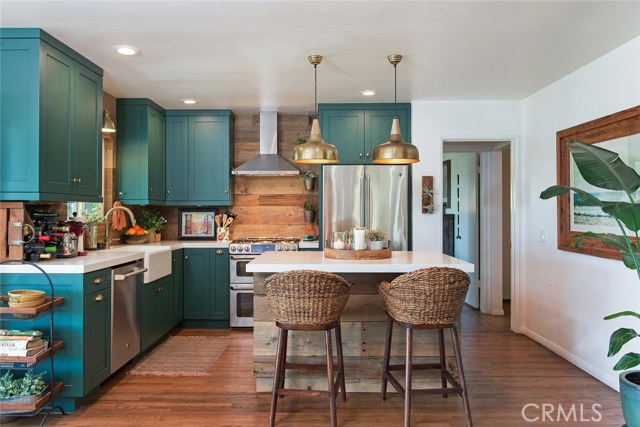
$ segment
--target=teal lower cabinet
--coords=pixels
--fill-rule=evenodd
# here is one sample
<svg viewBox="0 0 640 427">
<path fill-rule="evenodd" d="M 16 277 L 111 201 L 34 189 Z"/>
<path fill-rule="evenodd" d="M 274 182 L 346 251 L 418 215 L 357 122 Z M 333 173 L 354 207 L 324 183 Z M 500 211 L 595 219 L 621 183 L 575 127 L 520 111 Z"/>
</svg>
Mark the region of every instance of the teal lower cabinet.
<svg viewBox="0 0 640 427">
<path fill-rule="evenodd" d="M 227 328 L 229 324 L 229 254 L 228 249 L 194 249 L 186 248 L 184 254 L 184 325 L 188 327 L 214 327 Z"/>
<path fill-rule="evenodd" d="M 172 300 L 173 296 L 173 283 L 172 276 L 169 275 L 149 283 L 142 284 L 141 299 L 141 321 L 140 325 L 141 345 L 141 351 L 144 351 L 166 334 L 174 325 Z"/>
<path fill-rule="evenodd" d="M 104 269 L 84 274 L 51 274 L 55 296 L 65 298 L 64 304 L 56 307 L 54 314 L 54 339 L 63 341 L 65 346 L 54 354 L 55 380 L 64 383 L 64 390 L 56 398 L 56 405 L 61 405 L 65 410 L 72 411 L 89 398 L 110 375 L 111 295 L 111 269 Z M 40 289 L 49 294 L 49 285 L 44 276 L 40 274 L 0 274 L 3 294 L 12 289 Z M 49 330 L 49 318 L 46 316 L 29 322 L 25 321 L 2 320 L 0 329 L 35 329 L 45 331 Z"/>
<path fill-rule="evenodd" d="M 180 323 L 184 318 L 184 281 L 183 277 L 184 271 L 184 249 L 172 251 L 172 269 L 173 291 L 173 324 L 175 325 Z"/>
</svg>

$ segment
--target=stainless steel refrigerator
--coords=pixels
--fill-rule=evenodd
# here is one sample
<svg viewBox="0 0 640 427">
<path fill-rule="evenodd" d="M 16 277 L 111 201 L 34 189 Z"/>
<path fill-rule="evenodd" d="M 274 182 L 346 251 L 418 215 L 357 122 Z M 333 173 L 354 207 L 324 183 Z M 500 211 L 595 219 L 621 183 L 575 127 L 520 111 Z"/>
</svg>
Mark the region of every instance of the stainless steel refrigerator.
<svg viewBox="0 0 640 427">
<path fill-rule="evenodd" d="M 409 165 L 324 165 L 322 187 L 323 233 L 323 242 L 329 241 L 331 233 L 347 230 L 354 227 L 379 228 L 385 231 L 389 238 L 389 247 L 393 250 L 408 250 L 410 229 L 409 218 Z"/>
</svg>

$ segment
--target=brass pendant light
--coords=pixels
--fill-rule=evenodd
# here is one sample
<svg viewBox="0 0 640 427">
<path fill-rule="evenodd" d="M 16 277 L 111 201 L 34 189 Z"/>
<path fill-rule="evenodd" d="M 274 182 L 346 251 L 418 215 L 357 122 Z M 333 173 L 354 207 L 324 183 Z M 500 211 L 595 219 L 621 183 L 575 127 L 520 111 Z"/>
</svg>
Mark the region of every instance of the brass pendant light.
<svg viewBox="0 0 640 427">
<path fill-rule="evenodd" d="M 102 132 L 105 133 L 115 133 L 116 131 L 115 125 L 109 114 L 107 110 L 104 110 L 103 113 Z"/>
<path fill-rule="evenodd" d="M 317 65 L 322 61 L 322 56 L 318 55 L 312 55 L 307 58 L 314 67 L 315 84 L 314 101 L 316 117 L 313 121 L 310 134 L 308 141 L 295 147 L 293 159 L 294 163 L 313 164 L 335 163 L 339 161 L 337 148 L 333 145 L 327 143 L 323 141 L 317 116 Z"/>
<path fill-rule="evenodd" d="M 388 141 L 375 147 L 373 154 L 372 162 L 379 164 L 406 164 L 419 162 L 419 152 L 416 146 L 409 143 L 405 143 L 401 134 L 399 119 L 396 114 L 393 119 L 390 135 Z M 394 104 L 397 104 L 397 64 L 402 60 L 402 55 L 394 54 L 388 56 L 388 60 L 394 67 Z"/>
</svg>

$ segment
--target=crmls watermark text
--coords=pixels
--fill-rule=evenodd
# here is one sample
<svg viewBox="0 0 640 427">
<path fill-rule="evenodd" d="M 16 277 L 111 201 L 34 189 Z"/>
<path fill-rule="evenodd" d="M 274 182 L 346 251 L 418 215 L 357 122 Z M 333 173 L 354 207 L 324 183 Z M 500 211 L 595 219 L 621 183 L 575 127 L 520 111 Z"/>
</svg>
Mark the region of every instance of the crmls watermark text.
<svg viewBox="0 0 640 427">
<path fill-rule="evenodd" d="M 588 422 L 599 423 L 602 419 L 602 415 L 599 409 L 603 408 L 599 403 L 595 403 L 589 406 L 583 403 L 575 404 L 577 403 L 570 404 L 534 403 L 528 403 L 522 407 L 521 415 L 524 420 L 528 422 L 582 422 L 580 423 Z"/>
</svg>

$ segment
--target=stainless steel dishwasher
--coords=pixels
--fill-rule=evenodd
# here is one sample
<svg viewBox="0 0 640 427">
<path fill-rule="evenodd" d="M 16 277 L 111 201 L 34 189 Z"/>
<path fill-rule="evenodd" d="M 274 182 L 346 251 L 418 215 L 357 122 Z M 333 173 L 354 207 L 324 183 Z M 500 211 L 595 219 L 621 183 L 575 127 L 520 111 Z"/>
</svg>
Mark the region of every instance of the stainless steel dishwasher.
<svg viewBox="0 0 640 427">
<path fill-rule="evenodd" d="M 148 269 L 143 267 L 143 260 L 116 267 L 112 271 L 112 298 L 111 321 L 111 373 L 116 371 L 140 352 L 140 317 L 138 297 L 144 273 Z"/>
</svg>

